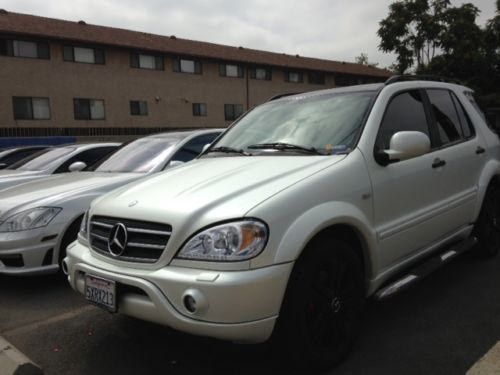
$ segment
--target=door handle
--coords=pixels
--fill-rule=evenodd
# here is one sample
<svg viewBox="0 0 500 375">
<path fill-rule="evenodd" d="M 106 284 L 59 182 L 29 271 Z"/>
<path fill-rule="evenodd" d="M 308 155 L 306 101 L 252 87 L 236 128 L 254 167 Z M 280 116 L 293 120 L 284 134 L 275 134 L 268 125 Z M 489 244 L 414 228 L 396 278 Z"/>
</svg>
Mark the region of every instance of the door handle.
<svg viewBox="0 0 500 375">
<path fill-rule="evenodd" d="M 444 160 L 442 160 L 438 158 L 436 158 L 433 163 L 432 166 L 432 168 L 438 168 L 443 166 L 446 165 L 446 161 Z"/>
<path fill-rule="evenodd" d="M 479 154 L 477 155 L 485 153 L 485 149 L 483 147 L 479 146 L 478 146 L 476 150 L 476 154 Z"/>
</svg>

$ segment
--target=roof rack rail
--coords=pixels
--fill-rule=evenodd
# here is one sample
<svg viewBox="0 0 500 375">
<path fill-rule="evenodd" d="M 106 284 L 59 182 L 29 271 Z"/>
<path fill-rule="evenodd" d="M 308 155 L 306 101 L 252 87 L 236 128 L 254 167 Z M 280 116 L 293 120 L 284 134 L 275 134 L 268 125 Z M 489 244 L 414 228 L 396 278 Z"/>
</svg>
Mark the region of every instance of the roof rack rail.
<svg viewBox="0 0 500 375">
<path fill-rule="evenodd" d="M 448 83 L 463 84 L 459 80 L 451 78 L 434 75 L 394 75 L 385 81 L 385 85 L 389 85 L 398 82 L 415 81 L 419 80 L 424 81 L 431 81 L 444 82 Z"/>
<path fill-rule="evenodd" d="M 301 92 L 292 92 L 290 93 L 286 93 L 278 94 L 269 98 L 267 101 L 268 102 L 272 101 L 285 97 L 295 95 L 301 94 Z"/>
</svg>

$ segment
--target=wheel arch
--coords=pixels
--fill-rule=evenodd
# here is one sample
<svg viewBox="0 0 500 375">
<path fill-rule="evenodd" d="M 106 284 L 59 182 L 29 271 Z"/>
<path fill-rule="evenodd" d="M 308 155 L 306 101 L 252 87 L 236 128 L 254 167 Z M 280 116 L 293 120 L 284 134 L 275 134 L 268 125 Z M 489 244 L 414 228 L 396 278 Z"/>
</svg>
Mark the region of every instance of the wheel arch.
<svg viewBox="0 0 500 375">
<path fill-rule="evenodd" d="M 356 252 L 363 264 L 365 280 L 370 281 L 376 272 L 377 259 L 376 252 L 376 235 L 367 217 L 358 207 L 346 202 L 330 202 L 308 210 L 295 220 L 285 233 L 276 253 L 275 262 L 296 261 L 305 251 L 309 251 L 315 241 L 331 238 L 339 239 L 348 243 Z"/>
<path fill-rule="evenodd" d="M 477 198 L 476 205 L 474 212 L 474 221 L 476 221 L 479 215 L 486 192 L 489 186 L 492 184 L 500 185 L 500 162 L 491 160 L 486 164 L 481 173 L 479 178 Z"/>
<path fill-rule="evenodd" d="M 67 241 L 67 237 L 70 233 L 69 231 L 75 228 L 75 226 L 79 228 L 81 220 L 83 219 L 84 213 L 79 213 L 70 220 L 68 220 L 68 225 L 66 226 L 62 232 L 62 235 L 57 246 L 57 252 L 54 256 L 54 261 L 58 261 L 58 263 L 61 259 L 62 254 L 64 254 L 65 250 L 63 247 L 64 246 L 66 241 Z"/>
</svg>

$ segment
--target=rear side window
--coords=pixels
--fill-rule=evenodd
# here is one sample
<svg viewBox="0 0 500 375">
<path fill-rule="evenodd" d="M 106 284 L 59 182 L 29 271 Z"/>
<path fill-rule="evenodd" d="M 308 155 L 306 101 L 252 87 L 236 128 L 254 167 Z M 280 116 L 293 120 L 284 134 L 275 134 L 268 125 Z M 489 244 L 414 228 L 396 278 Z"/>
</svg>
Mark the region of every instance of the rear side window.
<svg viewBox="0 0 500 375">
<path fill-rule="evenodd" d="M 400 131 L 418 131 L 424 133 L 430 138 L 429 129 L 425 112 L 421 93 L 417 89 L 412 91 L 404 92 L 397 95 L 392 99 L 388 106 L 378 133 L 376 143 L 376 147 L 380 150 L 389 149 L 391 136 Z"/>
<path fill-rule="evenodd" d="M 470 119 L 462 105 L 454 93 L 450 93 L 452 97 L 456 109 L 459 115 L 459 117 L 462 128 L 463 135 L 465 139 L 472 138 L 475 134 L 475 132 L 472 124 Z"/>
<path fill-rule="evenodd" d="M 449 91 L 448 90 L 432 89 L 428 89 L 427 91 L 432 111 L 436 124 L 441 145 L 462 140 L 462 130 L 458 114 Z"/>
</svg>

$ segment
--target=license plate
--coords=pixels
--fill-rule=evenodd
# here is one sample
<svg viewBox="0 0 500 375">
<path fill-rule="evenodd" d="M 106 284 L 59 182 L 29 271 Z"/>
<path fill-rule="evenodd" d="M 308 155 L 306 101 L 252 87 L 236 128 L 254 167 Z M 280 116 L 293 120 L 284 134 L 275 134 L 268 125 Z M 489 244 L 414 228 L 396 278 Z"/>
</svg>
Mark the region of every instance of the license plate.
<svg viewBox="0 0 500 375">
<path fill-rule="evenodd" d="M 85 275 L 85 296 L 88 301 L 100 307 L 112 312 L 116 312 L 116 283 L 113 281 L 90 275 Z"/>
</svg>

